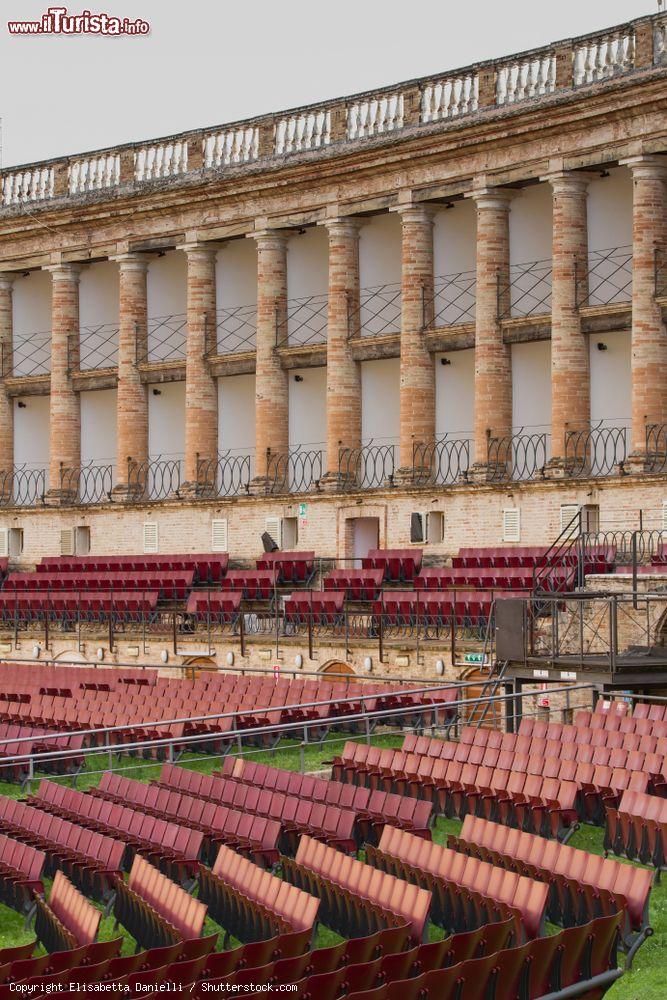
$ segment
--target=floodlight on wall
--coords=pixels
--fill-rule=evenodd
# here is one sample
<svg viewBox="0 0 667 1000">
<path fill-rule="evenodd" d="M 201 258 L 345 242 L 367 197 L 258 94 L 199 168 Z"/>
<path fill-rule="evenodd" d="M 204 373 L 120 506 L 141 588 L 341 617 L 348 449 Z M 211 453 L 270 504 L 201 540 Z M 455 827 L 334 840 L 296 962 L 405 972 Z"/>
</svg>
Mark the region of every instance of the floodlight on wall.
<svg viewBox="0 0 667 1000">
<path fill-rule="evenodd" d="M 104 650 L 102 647 L 98 647 L 96 651 L 96 657 L 98 661 L 100 661 L 104 659 Z"/>
<path fill-rule="evenodd" d="M 372 658 L 369 656 L 365 656 L 363 663 L 363 667 L 366 672 L 371 672 L 373 664 Z"/>
<path fill-rule="evenodd" d="M 235 656 L 234 658 L 234 653 L 233 651 L 229 651 L 226 655 L 226 663 L 229 667 L 234 665 Z"/>
<path fill-rule="evenodd" d="M 451 366 L 452 362 L 449 358 L 442 357 L 440 363 L 444 366 Z"/>
<path fill-rule="evenodd" d="M 295 658 L 294 659 L 294 663 L 297 668 L 297 669 L 301 669 L 303 665 L 303 658 L 301 654 L 296 654 Z"/>
<path fill-rule="evenodd" d="M 167 663 L 169 659 L 169 654 L 167 649 L 163 649 L 160 654 L 160 658 L 162 662 L 163 663 Z"/>
<path fill-rule="evenodd" d="M 38 645 L 34 645 L 32 650 L 33 658 L 37 658 L 40 656 L 41 650 L 40 646 Z"/>
<path fill-rule="evenodd" d="M 162 394 L 161 390 L 157 388 L 153 388 L 152 392 L 154 396 L 159 396 Z"/>
<path fill-rule="evenodd" d="M 298 383 L 300 383 L 304 381 L 303 376 L 299 375 L 295 375 L 294 377 L 294 381 Z"/>
<path fill-rule="evenodd" d="M 445 667 L 444 662 L 441 658 L 436 661 L 435 668 L 437 676 L 443 676 Z"/>
<path fill-rule="evenodd" d="M 597 350 L 600 351 L 606 351 L 608 350 L 608 346 L 603 342 L 598 342 L 597 345 Z"/>
<path fill-rule="evenodd" d="M 23 401 L 19 400 L 17 405 L 19 409 L 23 409 L 27 408 L 27 404 Z"/>
</svg>

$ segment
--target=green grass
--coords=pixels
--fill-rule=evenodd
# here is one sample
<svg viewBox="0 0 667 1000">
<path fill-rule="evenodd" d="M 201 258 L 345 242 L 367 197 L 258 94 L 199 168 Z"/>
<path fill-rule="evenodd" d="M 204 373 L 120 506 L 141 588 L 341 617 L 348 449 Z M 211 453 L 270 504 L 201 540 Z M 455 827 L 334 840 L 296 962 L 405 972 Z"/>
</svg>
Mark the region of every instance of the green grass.
<svg viewBox="0 0 667 1000">
<path fill-rule="evenodd" d="M 667 876 L 662 884 L 654 886 L 651 894 L 650 921 L 655 935 L 642 945 L 634 960 L 633 969 L 622 977 L 605 996 L 610 1000 L 667 1000 Z M 323 761 L 330 759 L 339 752 L 348 737 L 336 735 L 323 745 L 315 744 L 301 749 L 299 741 L 283 740 L 274 750 L 257 752 L 245 748 L 242 755 L 248 759 L 256 759 L 272 765 L 293 770 L 317 771 L 323 768 Z M 24 930 L 22 917 L 0 904 L 0 948 L 22 944 L 34 938 L 33 930 Z M 113 756 L 113 768 L 137 780 L 148 781 L 157 777 L 162 764 L 134 758 Z M 570 845 L 598 854 L 603 854 L 603 830 L 583 825 L 571 839 Z M 119 936 L 123 937 L 123 955 L 134 953 L 135 942 L 123 928 L 115 929 L 113 917 L 105 917 L 101 922 L 99 940 L 107 940 Z M 96 784 L 102 771 L 108 768 L 107 755 L 94 759 L 78 777 L 77 787 L 83 790 Z M 186 754 L 179 763 L 207 774 L 220 767 L 220 757 Z M 448 835 L 457 835 L 462 827 L 459 821 L 438 817 L 433 833 L 434 841 L 445 844 Z M 315 943 L 316 947 L 331 947 L 342 939 L 328 927 L 319 926 Z M 400 746 L 403 735 L 396 734 L 373 735 L 373 744 L 388 747 Z M 24 795 L 16 785 L 0 783 L 0 793 L 16 798 Z M 217 924 L 207 918 L 204 934 L 220 932 L 218 948 L 222 948 L 223 932 Z M 430 940 L 438 940 L 444 935 L 441 929 L 432 925 L 428 928 Z M 560 928 L 549 925 L 546 932 L 555 934 Z M 238 942 L 232 940 L 229 946 L 234 947 Z"/>
</svg>

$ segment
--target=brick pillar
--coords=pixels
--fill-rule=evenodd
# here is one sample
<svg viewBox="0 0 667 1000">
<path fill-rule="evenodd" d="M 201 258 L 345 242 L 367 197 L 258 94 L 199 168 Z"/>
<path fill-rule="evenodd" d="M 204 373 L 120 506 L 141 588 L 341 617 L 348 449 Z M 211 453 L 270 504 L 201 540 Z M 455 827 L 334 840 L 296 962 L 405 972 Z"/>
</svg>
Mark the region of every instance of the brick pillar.
<svg viewBox="0 0 667 1000">
<path fill-rule="evenodd" d="M 253 235 L 257 245 L 257 324 L 256 347 L 256 488 L 260 488 L 265 484 L 267 473 L 267 453 L 287 454 L 289 445 L 288 404 L 288 373 L 283 369 L 276 348 L 278 330 L 283 337 L 286 331 L 287 303 L 287 236 L 278 232 L 264 231 Z"/>
<path fill-rule="evenodd" d="M 148 406 L 147 387 L 141 383 L 139 365 L 147 356 L 147 260 L 139 254 L 128 253 L 115 258 L 119 265 L 119 333 L 117 411 L 117 451 L 116 472 L 117 486 L 113 492 L 128 493 L 128 464 L 130 459 L 140 464 L 148 459 Z"/>
<path fill-rule="evenodd" d="M 512 393 L 510 348 L 504 344 L 500 316 L 505 310 L 509 277 L 509 207 L 513 192 L 501 189 L 482 189 L 472 194 L 477 206 L 475 385 L 475 462 L 482 478 L 486 472 L 488 435 L 501 438 L 511 434 L 512 420 Z"/>
<path fill-rule="evenodd" d="M 575 173 L 559 173 L 549 177 L 553 195 L 552 305 L 551 366 L 552 402 L 552 460 L 555 465 L 561 465 L 565 456 L 565 435 L 568 430 L 577 431 L 585 430 L 590 422 L 590 372 L 588 339 L 582 332 L 581 318 L 578 307 L 578 286 L 585 286 L 588 266 L 587 192 L 589 178 Z"/>
<path fill-rule="evenodd" d="M 633 273 L 632 298 L 632 454 L 641 461 L 646 449 L 646 425 L 667 425 L 667 333 L 660 306 L 656 300 L 656 252 L 661 252 L 663 264 L 667 240 L 667 167 L 662 158 L 647 156 L 632 159 L 626 162 L 633 173 Z M 665 435 L 663 431 L 659 437 L 664 442 Z"/>
<path fill-rule="evenodd" d="M 215 272 L 216 250 L 205 246 L 191 245 L 184 247 L 187 257 L 187 325 L 185 435 L 185 480 L 184 489 L 195 488 L 198 476 L 197 457 L 204 462 L 214 461 L 217 457 L 218 437 L 218 396 L 216 379 L 212 376 L 207 358 L 215 338 L 216 294 L 216 277 Z"/>
<path fill-rule="evenodd" d="M 0 275 L 0 483 L 11 482 L 10 478 L 5 480 L 2 474 L 12 472 L 14 461 L 13 402 L 6 390 L 5 379 L 12 374 L 13 326 L 13 306 L 12 299 L 13 275 Z M 0 501 L 8 498 L 0 495 Z"/>
<path fill-rule="evenodd" d="M 72 264 L 58 264 L 48 268 L 52 276 L 51 333 L 50 422 L 49 427 L 49 489 L 46 496 L 55 502 L 72 499 L 71 488 L 63 489 L 61 483 L 61 470 L 77 470 L 80 466 L 80 398 L 72 383 L 72 373 L 79 368 L 79 284 L 80 266 Z"/>
<path fill-rule="evenodd" d="M 399 210 L 402 224 L 402 307 L 400 365 L 400 475 L 411 478 L 414 444 L 431 442 L 435 436 L 435 361 L 426 344 L 424 331 L 432 325 L 433 307 L 433 226 L 432 213 L 427 206 L 411 205 Z"/>
<path fill-rule="evenodd" d="M 359 230 L 361 221 L 351 218 L 340 218 L 327 221 L 329 251 L 327 337 L 327 471 L 324 484 L 337 485 L 339 478 L 339 452 L 341 448 L 355 450 L 361 446 L 361 392 L 360 365 L 352 356 L 349 339 L 358 335 L 360 326 L 359 249 Z"/>
</svg>

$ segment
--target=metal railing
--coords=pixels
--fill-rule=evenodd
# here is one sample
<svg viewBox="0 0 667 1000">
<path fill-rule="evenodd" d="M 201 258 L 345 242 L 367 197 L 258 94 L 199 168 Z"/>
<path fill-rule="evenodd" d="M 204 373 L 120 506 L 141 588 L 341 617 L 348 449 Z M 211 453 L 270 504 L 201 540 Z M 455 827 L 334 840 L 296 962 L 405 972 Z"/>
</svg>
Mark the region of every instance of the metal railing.
<svg viewBox="0 0 667 1000">
<path fill-rule="evenodd" d="M 493 482 L 527 481 L 545 478 L 545 472 L 548 459 L 548 444 L 550 435 L 546 432 L 526 433 L 523 428 L 512 434 L 496 438 L 489 432 L 487 436 L 487 480 Z"/>
<path fill-rule="evenodd" d="M 9 469 L 0 469 L 0 502 L 1 506 L 31 507 L 43 503 L 47 488 L 46 484 L 47 470 L 30 468 L 25 465 L 16 465 Z"/>
<path fill-rule="evenodd" d="M 417 443 L 413 446 L 413 456 L 412 479 L 414 485 L 421 486 L 454 484 L 467 476 L 470 465 L 470 438 L 454 439 L 446 436 L 433 442 Z"/>
<path fill-rule="evenodd" d="M 361 337 L 377 337 L 399 333 L 401 329 L 402 307 L 402 287 L 400 281 L 361 289 L 360 294 L 360 302 L 358 312 L 352 310 L 349 320 L 349 329 L 359 329 Z"/>
<path fill-rule="evenodd" d="M 252 474 L 253 454 L 236 454 L 229 451 L 220 454 L 214 459 L 201 459 L 197 455 L 197 495 L 204 499 L 243 495 L 248 493 Z"/>
<path fill-rule="evenodd" d="M 642 529 L 638 530 L 614 529 L 603 529 L 593 532 L 586 532 L 581 534 L 581 545 L 584 560 L 590 564 L 594 562 L 596 554 L 602 551 L 609 551 L 613 556 L 616 566 L 649 565 L 654 557 L 661 556 L 665 535 L 661 529 Z M 667 565 L 664 570 L 667 574 Z"/>
<path fill-rule="evenodd" d="M 327 339 L 328 311 L 328 293 L 299 298 L 288 299 L 285 320 L 277 323 L 276 334 L 276 347 L 282 347 L 305 346 L 326 343 Z"/>
<path fill-rule="evenodd" d="M 652 473 L 663 473 L 667 467 L 667 424 L 650 424 L 646 426 L 646 471 Z"/>
<path fill-rule="evenodd" d="M 581 553 L 582 512 L 580 507 L 569 522 L 562 529 L 559 535 L 547 550 L 540 563 L 533 569 L 533 591 L 553 591 L 552 581 L 555 573 L 561 570 L 566 561 L 570 560 L 573 552 Z M 581 561 L 577 560 L 578 570 L 575 583 L 577 587 L 583 585 L 583 579 Z"/>
<path fill-rule="evenodd" d="M 269 450 L 267 454 L 266 493 L 275 494 L 303 493 L 319 489 L 319 485 L 323 475 L 324 465 L 324 451 L 315 449 L 303 449 L 291 449 L 288 453 L 273 453 Z"/>
<path fill-rule="evenodd" d="M 218 355 L 224 355 L 250 352 L 254 352 L 256 348 L 257 320 L 257 309 L 255 304 L 240 306 L 219 310 L 216 316 L 216 342 Z"/>
<path fill-rule="evenodd" d="M 565 432 L 564 451 L 564 474 L 571 478 L 581 478 L 588 477 L 601 478 L 623 473 L 623 467 L 627 457 L 627 426 L 604 426 L 602 420 L 598 425 L 580 430 L 570 430 Z"/>
<path fill-rule="evenodd" d="M 578 308 L 612 305 L 610 304 L 630 302 L 632 297 L 632 247 L 621 247 L 604 250 L 589 251 L 587 266 L 583 264 L 577 259 L 575 263 L 575 270 L 577 290 L 577 304 Z"/>
<path fill-rule="evenodd" d="M 155 502 L 168 499 L 178 494 L 182 479 L 182 458 L 165 458 L 160 455 L 145 461 L 139 462 L 128 458 L 126 488 L 123 492 L 122 499 L 126 502 Z"/>
<path fill-rule="evenodd" d="M 60 488 L 61 492 L 71 498 L 72 502 L 83 505 L 93 505 L 103 503 L 110 500 L 114 484 L 114 464 L 102 465 L 96 465 L 91 462 L 76 468 L 68 468 L 61 465 L 60 472 Z"/>
<path fill-rule="evenodd" d="M 147 325 L 147 353 L 145 358 L 139 358 L 139 362 L 165 362 L 182 360 L 186 357 L 187 337 L 187 314 L 174 314 L 176 315 L 149 318 Z"/>
<path fill-rule="evenodd" d="M 433 315 L 432 327 L 436 328 L 475 323 L 476 310 L 476 271 L 468 271 L 434 278 Z"/>
<path fill-rule="evenodd" d="M 545 315 L 551 313 L 552 275 L 552 261 L 546 260 L 512 265 L 509 270 L 507 281 L 498 276 L 497 296 L 498 300 L 498 318 L 502 320 L 510 317 L 521 318 L 536 315 Z"/>
<path fill-rule="evenodd" d="M 14 335 L 12 351 L 12 369 L 11 374 L 16 377 L 32 377 L 51 373 L 51 331 L 33 333 L 28 335 Z"/>
<path fill-rule="evenodd" d="M 82 327 L 80 331 L 79 362 L 79 370 L 85 370 L 112 369 L 118 366 L 118 351 L 119 327 L 118 323 L 107 323 L 96 326 Z"/>
<path fill-rule="evenodd" d="M 339 476 L 339 490 L 370 490 L 394 485 L 395 461 L 395 446 L 391 444 L 376 444 L 372 439 L 358 448 L 340 448 L 338 464 Z"/>
<path fill-rule="evenodd" d="M 662 247 L 655 249 L 654 256 L 655 294 L 656 298 L 663 298 L 667 297 L 667 250 Z"/>
</svg>

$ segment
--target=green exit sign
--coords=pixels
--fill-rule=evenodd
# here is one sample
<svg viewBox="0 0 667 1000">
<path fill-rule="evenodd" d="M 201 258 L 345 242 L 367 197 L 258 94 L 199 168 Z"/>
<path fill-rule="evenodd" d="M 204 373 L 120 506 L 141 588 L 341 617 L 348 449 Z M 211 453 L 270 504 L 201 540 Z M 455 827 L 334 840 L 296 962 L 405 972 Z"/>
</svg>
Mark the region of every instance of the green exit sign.
<svg viewBox="0 0 667 1000">
<path fill-rule="evenodd" d="M 486 658 L 485 654 L 479 653 L 466 653 L 464 656 L 464 662 L 469 663 L 486 663 Z"/>
</svg>

